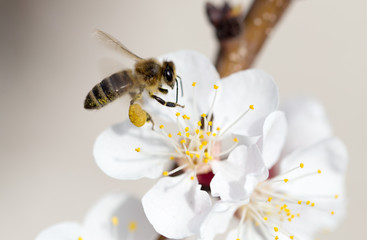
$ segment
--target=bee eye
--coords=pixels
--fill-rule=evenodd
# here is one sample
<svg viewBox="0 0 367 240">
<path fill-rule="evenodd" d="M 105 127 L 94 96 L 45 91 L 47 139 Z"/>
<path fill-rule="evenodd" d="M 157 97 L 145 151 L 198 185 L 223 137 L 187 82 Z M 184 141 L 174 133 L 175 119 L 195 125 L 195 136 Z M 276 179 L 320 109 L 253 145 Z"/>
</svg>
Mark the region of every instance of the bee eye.
<svg viewBox="0 0 367 240">
<path fill-rule="evenodd" d="M 164 75 L 166 79 L 168 82 L 172 82 L 173 80 L 173 75 L 171 69 L 165 69 Z"/>
</svg>

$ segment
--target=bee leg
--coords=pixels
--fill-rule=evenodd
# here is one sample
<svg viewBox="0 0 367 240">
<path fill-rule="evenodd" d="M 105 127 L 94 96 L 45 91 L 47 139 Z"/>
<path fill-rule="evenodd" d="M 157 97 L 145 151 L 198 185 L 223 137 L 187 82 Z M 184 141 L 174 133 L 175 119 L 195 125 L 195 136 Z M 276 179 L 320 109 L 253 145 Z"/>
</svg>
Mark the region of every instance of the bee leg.
<svg viewBox="0 0 367 240">
<path fill-rule="evenodd" d="M 183 108 L 185 107 L 181 105 L 173 102 L 167 102 L 161 98 L 155 95 L 151 95 L 152 99 L 153 98 L 161 104 L 168 107 L 175 107 L 177 106 Z"/>
<path fill-rule="evenodd" d="M 146 122 L 151 122 L 152 124 L 152 130 L 154 130 L 154 126 L 155 126 L 154 122 L 150 114 L 146 112 L 147 118 L 146 117 Z"/>
<path fill-rule="evenodd" d="M 163 88 L 158 88 L 158 89 L 161 93 L 166 94 L 168 93 L 168 90 Z"/>
</svg>

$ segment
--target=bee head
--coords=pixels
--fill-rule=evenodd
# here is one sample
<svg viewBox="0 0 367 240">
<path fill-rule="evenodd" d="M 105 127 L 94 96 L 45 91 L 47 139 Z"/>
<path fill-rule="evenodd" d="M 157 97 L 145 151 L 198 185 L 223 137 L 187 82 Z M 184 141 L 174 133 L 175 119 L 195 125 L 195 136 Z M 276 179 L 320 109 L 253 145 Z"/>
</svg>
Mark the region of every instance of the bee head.
<svg viewBox="0 0 367 240">
<path fill-rule="evenodd" d="M 171 61 L 164 61 L 163 64 L 163 77 L 164 81 L 167 85 L 173 89 L 175 84 L 176 79 L 176 75 L 175 66 L 173 62 Z"/>
</svg>

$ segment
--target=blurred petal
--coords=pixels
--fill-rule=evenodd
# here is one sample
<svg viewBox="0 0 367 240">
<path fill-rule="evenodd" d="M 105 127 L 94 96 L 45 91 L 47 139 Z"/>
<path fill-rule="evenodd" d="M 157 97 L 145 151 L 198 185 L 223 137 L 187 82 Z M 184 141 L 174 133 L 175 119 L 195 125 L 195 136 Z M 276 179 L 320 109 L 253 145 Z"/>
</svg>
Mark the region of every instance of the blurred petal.
<svg viewBox="0 0 367 240">
<path fill-rule="evenodd" d="M 52 226 L 41 232 L 36 238 L 36 240 L 68 240 L 73 239 L 78 240 L 79 237 L 82 237 L 82 228 L 80 224 L 76 222 L 64 222 Z"/>
<path fill-rule="evenodd" d="M 83 225 L 85 240 L 112 239 L 128 239 L 129 236 L 133 235 L 133 240 L 152 240 L 156 239 L 158 235 L 153 228 L 145 216 L 142 205 L 140 200 L 134 198 L 122 193 L 116 193 L 107 195 L 96 204 L 93 207 L 86 217 Z M 135 224 L 136 228 L 135 230 L 129 230 L 129 224 Z M 114 225 L 112 222 L 113 217 L 118 220 L 118 224 Z"/>
<path fill-rule="evenodd" d="M 330 137 L 332 133 L 331 128 L 327 119 L 323 108 L 320 103 L 313 99 L 302 97 L 287 100 L 281 107 L 281 110 L 285 112 L 288 124 L 288 134 L 285 146 L 282 155 L 285 156 L 295 150 L 299 148 L 305 147 Z"/>
<path fill-rule="evenodd" d="M 227 229 L 230 222 L 234 214 L 237 209 L 242 203 L 233 203 L 221 201 L 217 201 L 204 221 L 201 227 L 200 236 L 200 240 L 212 240 L 217 234 L 224 233 Z"/>
<path fill-rule="evenodd" d="M 223 79 L 218 90 L 218 97 L 214 107 L 215 121 L 224 128 L 235 120 L 244 112 L 248 109 L 250 105 L 254 105 L 254 110 L 251 110 L 233 127 L 232 132 L 244 135 L 257 136 L 262 134 L 262 126 L 267 115 L 276 110 L 278 103 L 278 88 L 270 75 L 260 70 L 253 69 L 239 72 L 231 75 Z"/>
<path fill-rule="evenodd" d="M 161 176 L 165 165 L 169 160 L 169 156 L 162 154 L 170 152 L 169 144 L 166 143 L 159 134 L 149 128 L 137 128 L 128 121 L 112 126 L 100 134 L 95 143 L 94 148 L 94 156 L 97 164 L 108 176 L 119 179 L 138 179 L 143 177 L 154 178 Z M 136 148 L 141 148 L 140 152 L 135 151 Z"/>
<path fill-rule="evenodd" d="M 212 165 L 214 174 L 215 174 L 211 182 L 211 192 L 213 196 L 220 196 L 221 199 L 225 201 L 241 201 L 249 198 L 258 182 L 264 180 L 268 177 L 268 171 L 262 160 L 261 155 L 256 145 L 249 147 L 242 145 L 233 150 L 226 161 L 213 161 Z"/>
<path fill-rule="evenodd" d="M 283 148 L 287 135 L 287 122 L 284 113 L 280 111 L 275 111 L 269 115 L 266 119 L 264 123 L 263 129 L 262 146 L 262 154 L 266 167 L 269 169 L 276 163 L 279 158 L 281 152 Z"/>
<path fill-rule="evenodd" d="M 188 172 L 176 177 L 165 177 L 160 179 L 145 195 L 142 200 L 143 206 L 147 217 L 154 227 L 157 232 L 169 238 L 183 238 L 197 234 L 199 231 L 200 226 L 211 206 L 211 200 L 209 196 L 205 191 L 201 191 L 196 178 L 191 180 L 192 173 Z"/>
</svg>

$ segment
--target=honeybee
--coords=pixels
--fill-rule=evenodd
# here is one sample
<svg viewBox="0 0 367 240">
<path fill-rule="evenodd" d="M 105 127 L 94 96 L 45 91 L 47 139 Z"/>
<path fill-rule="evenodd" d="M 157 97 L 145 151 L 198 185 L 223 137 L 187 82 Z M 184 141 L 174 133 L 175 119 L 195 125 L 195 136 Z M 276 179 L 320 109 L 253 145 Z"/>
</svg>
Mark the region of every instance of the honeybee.
<svg viewBox="0 0 367 240">
<path fill-rule="evenodd" d="M 139 127 L 143 126 L 146 122 L 151 122 L 154 129 L 154 123 L 151 116 L 137 103 L 135 102 L 141 99 L 144 90 L 148 92 L 149 96 L 161 104 L 167 107 L 184 107 L 178 103 L 178 79 L 180 79 L 181 87 L 181 95 L 183 95 L 182 84 L 180 77 L 176 75 L 176 71 L 174 63 L 171 61 L 164 61 L 161 63 L 155 58 L 144 59 L 138 56 L 129 50 L 116 39 L 103 31 L 97 30 L 96 33 L 98 37 L 115 47 L 123 53 L 136 61 L 134 69 L 126 69 L 115 73 L 105 78 L 99 83 L 95 85 L 87 95 L 84 102 L 84 109 L 99 109 L 118 98 L 126 94 L 129 94 L 131 98 L 129 110 L 129 119 L 135 126 Z M 166 85 L 172 89 L 176 86 L 176 102 L 172 102 L 166 101 L 155 94 L 159 93 L 168 94 L 168 89 L 162 87 Z"/>
</svg>

